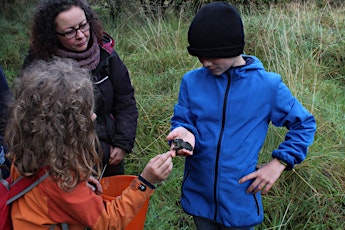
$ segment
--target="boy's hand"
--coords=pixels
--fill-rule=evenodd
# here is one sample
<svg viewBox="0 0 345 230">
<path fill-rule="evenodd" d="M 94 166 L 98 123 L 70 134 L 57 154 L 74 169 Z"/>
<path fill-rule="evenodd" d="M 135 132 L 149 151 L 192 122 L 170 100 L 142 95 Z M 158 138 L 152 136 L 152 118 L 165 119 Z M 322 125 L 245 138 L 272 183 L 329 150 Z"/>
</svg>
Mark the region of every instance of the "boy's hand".
<svg viewBox="0 0 345 230">
<path fill-rule="evenodd" d="M 172 140 L 180 139 L 190 144 L 191 149 L 185 148 L 180 148 L 180 146 L 176 146 L 176 143 L 172 142 L 170 150 L 172 150 L 174 151 L 174 155 L 172 156 L 180 155 L 184 156 L 193 155 L 193 151 L 195 144 L 195 138 L 193 134 L 193 133 L 182 127 L 178 127 L 169 133 L 166 139 L 169 141 L 174 141 Z"/>
<path fill-rule="evenodd" d="M 262 190 L 262 194 L 265 195 L 278 179 L 285 168 L 285 166 L 280 163 L 278 159 L 273 159 L 273 160 L 266 164 L 265 164 L 260 168 L 256 171 L 245 176 L 239 180 L 239 183 L 243 183 L 246 181 L 250 180 L 255 179 L 252 184 L 248 187 L 247 192 L 248 193 L 257 193 L 257 192 Z"/>
</svg>

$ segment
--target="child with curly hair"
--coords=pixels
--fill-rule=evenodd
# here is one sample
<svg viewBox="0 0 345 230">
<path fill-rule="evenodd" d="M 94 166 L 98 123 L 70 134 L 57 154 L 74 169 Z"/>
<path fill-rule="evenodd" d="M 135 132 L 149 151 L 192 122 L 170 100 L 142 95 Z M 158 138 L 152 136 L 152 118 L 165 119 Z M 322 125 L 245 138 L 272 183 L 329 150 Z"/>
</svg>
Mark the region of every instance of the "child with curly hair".
<svg viewBox="0 0 345 230">
<path fill-rule="evenodd" d="M 23 71 L 21 78 L 17 79 L 14 86 L 14 99 L 9 108 L 10 113 L 5 136 L 5 140 L 9 147 L 9 155 L 12 159 L 11 176 L 14 180 L 21 176 L 32 177 L 43 167 L 49 172 L 49 176 L 22 197 L 12 203 L 11 217 L 14 229 L 46 229 L 62 223 L 70 225 L 70 229 L 82 229 L 86 227 L 94 229 L 123 229 L 140 210 L 144 203 L 153 193 L 155 188 L 154 184 L 165 180 L 172 171 L 171 152 L 158 155 L 150 160 L 140 175 L 135 178 L 119 198 L 112 201 L 104 201 L 94 190 L 101 194 L 102 190 L 97 178 L 100 174 L 100 164 L 101 160 L 96 150 L 99 146 L 97 135 L 95 131 L 94 94 L 89 72 L 85 69 L 77 67 L 76 63 L 70 59 L 55 58 L 48 62 L 40 60 L 34 63 L 28 68 Z M 90 189 L 89 181 L 95 184 L 95 189 Z"/>
</svg>

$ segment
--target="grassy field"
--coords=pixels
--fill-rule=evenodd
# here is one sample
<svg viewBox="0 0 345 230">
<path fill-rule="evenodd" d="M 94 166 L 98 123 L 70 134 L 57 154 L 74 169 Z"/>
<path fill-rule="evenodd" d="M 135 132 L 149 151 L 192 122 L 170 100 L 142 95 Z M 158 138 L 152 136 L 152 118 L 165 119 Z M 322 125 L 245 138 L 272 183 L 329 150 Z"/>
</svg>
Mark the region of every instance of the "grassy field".
<svg viewBox="0 0 345 230">
<path fill-rule="evenodd" d="M 314 144 L 310 147 L 307 159 L 292 171 L 285 172 L 267 195 L 263 197 L 265 212 L 265 221 L 255 229 L 345 229 L 345 29 L 345 7 L 331 8 L 327 3 L 322 7 L 311 4 L 294 4 L 278 6 L 262 11 L 243 12 L 246 35 L 245 53 L 258 56 L 268 70 L 280 73 L 294 94 L 316 117 L 318 126 Z M 186 49 L 187 43 L 187 32 L 192 16 L 187 9 L 182 9 L 179 14 L 153 18 L 142 15 L 138 12 L 114 21 L 104 16 L 105 9 L 94 7 L 100 12 L 106 29 L 116 40 L 116 49 L 130 71 L 133 84 L 136 90 L 136 95 L 139 111 L 139 123 L 134 153 L 126 157 L 126 174 L 138 174 L 150 158 L 169 149 L 165 138 L 169 131 L 173 107 L 176 102 L 181 78 L 186 71 L 200 66 L 197 59 L 189 56 Z M 150 230 L 181 229 L 195 229 L 192 219 L 184 213 L 179 204 L 180 187 L 183 176 L 184 158 L 175 158 L 173 171 L 168 180 L 158 186 L 156 193 L 151 199 L 146 221 L 145 228 Z M 24 4 L 19 4 L 15 10 L 10 10 L 0 17 L 0 62 L 10 82 L 18 73 L 28 48 L 29 36 L 29 19 L 32 9 Z M 265 162 L 271 159 L 271 152 L 284 139 L 285 129 L 271 127 L 265 144 L 260 155 L 260 162 Z"/>
</svg>

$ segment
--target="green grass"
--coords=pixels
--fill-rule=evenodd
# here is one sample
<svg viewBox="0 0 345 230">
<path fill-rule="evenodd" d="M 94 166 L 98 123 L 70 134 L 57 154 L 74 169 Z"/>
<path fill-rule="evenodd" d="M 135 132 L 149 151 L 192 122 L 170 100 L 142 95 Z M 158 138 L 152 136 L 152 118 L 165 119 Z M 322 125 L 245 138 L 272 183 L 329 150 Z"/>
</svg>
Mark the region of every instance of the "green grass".
<svg viewBox="0 0 345 230">
<path fill-rule="evenodd" d="M 325 3 L 322 8 L 310 3 L 301 4 L 294 3 L 286 5 L 273 6 L 267 10 L 242 14 L 246 32 L 246 53 L 260 58 L 268 70 L 280 73 L 296 97 L 315 115 L 318 125 L 314 144 L 310 147 L 307 159 L 292 171 L 284 172 L 267 196 L 263 197 L 265 213 L 265 221 L 255 229 L 345 229 L 345 64 L 345 6 L 334 8 Z M 130 71 L 133 84 L 136 90 L 136 95 L 139 111 L 139 124 L 134 152 L 126 158 L 126 174 L 138 174 L 152 156 L 169 150 L 165 138 L 170 128 L 170 121 L 177 98 L 181 77 L 186 71 L 201 66 L 196 59 L 187 54 L 187 30 L 192 17 L 186 8 L 179 15 L 151 18 L 143 16 L 139 11 L 124 18 L 119 18 L 114 22 L 102 15 L 106 30 L 116 39 L 116 49 Z M 184 158 L 174 158 L 174 171 L 166 181 L 160 184 L 151 200 L 144 229 L 195 229 L 192 219 L 184 213 L 179 204 L 180 187 L 183 176 Z M 28 46 L 28 20 L 30 10 L 24 13 L 23 19 L 15 14 L 11 20 L 0 15 L 0 63 L 4 68 L 9 81 L 18 74 Z M 286 131 L 280 128 L 270 127 L 267 139 L 260 156 L 260 162 L 267 162 L 271 157 L 271 152 L 283 139 Z M 28 6 L 18 5 L 24 9 Z"/>
</svg>

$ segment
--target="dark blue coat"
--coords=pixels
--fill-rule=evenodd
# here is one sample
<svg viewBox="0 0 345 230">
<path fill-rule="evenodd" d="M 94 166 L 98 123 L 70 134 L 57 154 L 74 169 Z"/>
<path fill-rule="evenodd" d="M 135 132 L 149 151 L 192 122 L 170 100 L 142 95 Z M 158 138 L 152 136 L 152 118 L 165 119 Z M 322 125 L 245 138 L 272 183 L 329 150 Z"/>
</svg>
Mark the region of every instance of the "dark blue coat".
<svg viewBox="0 0 345 230">
<path fill-rule="evenodd" d="M 11 96 L 11 92 L 9 87 L 4 73 L 1 67 L 0 68 L 0 164 L 2 164 L 1 171 L 3 177 L 5 178 L 9 175 L 9 171 L 10 163 L 7 159 L 4 158 L 5 151 L 6 153 L 5 147 L 3 142 L 3 138 L 7 122 L 8 116 L 8 108 L 7 104 L 10 96 Z"/>
<path fill-rule="evenodd" d="M 6 126 L 7 118 L 7 112 L 8 112 L 7 108 L 7 104 L 9 97 L 11 94 L 10 88 L 9 87 L 4 73 L 1 67 L 0 68 L 0 145 L 3 145 L 3 139 L 4 131 Z"/>
</svg>

